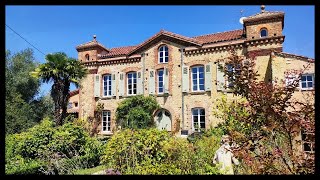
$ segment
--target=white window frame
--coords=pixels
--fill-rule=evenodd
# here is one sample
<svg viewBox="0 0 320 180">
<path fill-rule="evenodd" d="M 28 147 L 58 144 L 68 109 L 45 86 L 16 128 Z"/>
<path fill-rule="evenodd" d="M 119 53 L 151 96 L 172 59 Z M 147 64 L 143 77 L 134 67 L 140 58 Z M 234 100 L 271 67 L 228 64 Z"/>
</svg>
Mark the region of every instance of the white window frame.
<svg viewBox="0 0 320 180">
<path fill-rule="evenodd" d="M 260 37 L 268 37 L 268 30 L 265 28 L 261 28 L 260 31 Z M 261 33 L 264 29 L 266 32 L 266 36 L 261 36 Z"/>
<path fill-rule="evenodd" d="M 127 81 L 127 95 L 130 96 L 136 95 L 137 93 L 137 72 L 131 72 L 127 73 L 127 77 L 126 75 Z M 132 81 L 132 85 L 131 88 L 132 86 L 132 91 L 131 92 L 133 93 L 129 94 L 129 76 L 128 78 L 129 74 L 132 74 L 131 81 Z M 133 91 L 134 93 L 134 84 L 136 84 L 136 92 L 134 95 Z M 133 74 L 135 74 L 136 76 L 135 75 L 136 79 L 136 83 L 134 83 L 134 78 Z"/>
<path fill-rule="evenodd" d="M 169 54 L 168 50 L 169 52 L 169 49 L 167 45 L 163 45 L 159 47 L 158 52 L 158 63 L 169 63 L 167 62 L 165 62 L 166 56 L 169 62 Z M 161 59 L 160 52 L 163 52 L 163 55 Z M 167 53 L 168 51 L 168 56 L 165 55 L 166 51 Z M 163 48 L 163 51 L 160 51 L 161 48 Z M 167 48 L 167 51 L 165 49 Z M 162 59 L 162 62 L 161 61 Z"/>
<path fill-rule="evenodd" d="M 191 109 L 192 121 L 192 131 L 195 132 L 195 131 L 199 132 L 201 131 L 201 127 L 200 122 L 201 124 L 200 119 L 201 121 L 201 116 L 204 116 L 204 130 L 206 126 L 205 118 L 205 114 L 203 115 L 200 114 L 200 110 L 204 110 L 205 113 L 205 109 L 203 108 L 193 108 Z M 199 126 L 197 130 L 195 130 L 194 123 L 195 125 L 194 118 L 196 116 L 197 116 L 198 122 L 197 122 Z M 197 112 L 197 115 L 195 115 L 193 114 L 194 110 L 197 110 L 198 114 Z"/>
<path fill-rule="evenodd" d="M 111 97 L 112 95 L 112 78 L 111 74 L 106 74 L 102 76 L 103 82 L 102 80 L 103 84 L 103 97 Z M 106 76 L 110 77 L 110 80 L 107 80 L 107 89 L 105 90 L 105 79 L 104 77 Z M 105 91 L 106 91 L 107 91 L 107 96 L 106 94 L 105 96 Z M 109 91 L 110 93 L 109 95 L 108 93 Z"/>
<path fill-rule="evenodd" d="M 157 88 L 157 93 L 160 94 L 164 94 L 164 90 L 165 92 L 164 87 L 164 83 L 165 83 L 164 79 L 165 73 L 164 75 L 165 71 L 164 73 L 164 68 L 157 70 L 157 81 L 158 85 Z M 162 92 L 159 91 L 160 87 L 160 82 L 159 77 L 160 79 L 159 72 L 162 71 Z"/>
<path fill-rule="evenodd" d="M 302 144 L 301 142 L 303 152 L 306 153 L 314 153 L 316 152 L 312 149 L 316 148 L 314 147 L 315 145 L 313 142 L 304 140 L 303 138 L 303 134 L 306 134 L 306 136 L 311 133 L 305 133 L 304 130 L 301 130 L 301 140 Z M 311 151 L 305 151 L 304 144 L 306 144 L 304 143 L 309 144 L 310 150 Z"/>
<path fill-rule="evenodd" d="M 300 89 L 303 90 L 313 90 L 314 88 L 314 74 L 308 73 L 306 74 L 302 74 L 301 77 L 299 85 L 300 83 Z M 312 81 L 308 81 L 306 77 L 306 81 L 304 82 L 306 82 L 306 86 L 308 86 L 308 82 L 312 82 L 312 87 L 309 87 L 303 88 L 302 85 L 303 80 L 302 82 L 302 76 L 311 76 L 312 77 Z"/>
<path fill-rule="evenodd" d="M 191 73 L 192 89 L 191 87 L 192 91 L 193 92 L 204 92 L 205 90 L 205 69 L 204 65 L 200 65 L 196 66 L 192 66 L 191 69 Z M 203 69 L 203 85 L 204 89 L 202 90 L 200 90 L 200 85 L 199 68 L 202 67 Z M 195 90 L 193 89 L 194 85 L 193 78 L 193 69 L 196 68 L 197 70 L 197 79 L 196 77 L 197 83 L 197 89 Z"/>
<path fill-rule="evenodd" d="M 111 131 L 111 112 L 109 111 L 102 111 L 102 122 L 101 131 L 104 133 L 110 133 Z M 104 123 L 106 120 L 106 124 L 104 127 Z M 103 129 L 106 128 L 106 130 Z M 108 128 L 109 126 L 109 130 Z M 107 119 L 104 119 L 105 118 Z"/>
</svg>

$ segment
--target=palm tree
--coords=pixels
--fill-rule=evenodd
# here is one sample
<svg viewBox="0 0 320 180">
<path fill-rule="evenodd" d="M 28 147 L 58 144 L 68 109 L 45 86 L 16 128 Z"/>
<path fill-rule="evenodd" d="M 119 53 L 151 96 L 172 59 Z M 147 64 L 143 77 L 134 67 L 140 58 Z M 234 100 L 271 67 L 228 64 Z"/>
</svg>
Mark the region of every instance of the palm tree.
<svg viewBox="0 0 320 180">
<path fill-rule="evenodd" d="M 67 57 L 66 53 L 60 52 L 56 52 L 58 53 L 49 54 L 45 57 L 47 62 L 38 66 L 31 74 L 32 76 L 41 79 L 42 83 L 47 83 L 53 80 L 53 84 L 51 90 L 51 97 L 53 98 L 55 110 L 54 109 L 54 114 L 56 125 L 58 126 L 63 124 L 63 120 L 66 116 L 67 112 L 67 108 L 69 97 L 70 84 L 73 83 L 78 87 L 81 79 L 85 77 L 87 73 L 87 69 L 78 61 L 76 59 Z"/>
</svg>

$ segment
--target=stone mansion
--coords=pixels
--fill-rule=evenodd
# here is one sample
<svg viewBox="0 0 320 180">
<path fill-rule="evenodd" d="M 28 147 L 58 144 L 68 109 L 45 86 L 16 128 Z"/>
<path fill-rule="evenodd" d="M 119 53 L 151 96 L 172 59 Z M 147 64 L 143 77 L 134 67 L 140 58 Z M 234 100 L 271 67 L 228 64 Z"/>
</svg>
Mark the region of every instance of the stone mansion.
<svg viewBox="0 0 320 180">
<path fill-rule="evenodd" d="M 89 70 L 87 77 L 82 81 L 80 89 L 71 92 L 69 112 L 78 113 L 79 118 L 93 117 L 98 102 L 105 104 L 101 121 L 100 134 L 112 135 L 117 126 L 115 122 L 115 113 L 118 103 L 131 96 L 140 95 L 153 95 L 161 106 L 159 110 L 153 113 L 158 129 L 164 129 L 168 131 L 174 131 L 178 128 L 177 135 L 187 135 L 199 130 L 199 128 L 207 128 L 214 127 L 219 121 L 213 116 L 214 102 L 222 94 L 233 95 L 224 85 L 228 85 L 228 79 L 223 76 L 223 72 L 217 70 L 218 64 L 229 55 L 229 48 L 235 48 L 238 55 L 245 57 L 255 54 L 256 58 L 256 66 L 260 79 L 269 82 L 279 79 L 287 79 L 286 72 L 290 70 L 300 70 L 305 64 L 312 63 L 302 76 L 299 87 L 293 96 L 303 99 L 304 94 L 314 90 L 314 59 L 289 53 L 283 52 L 283 43 L 286 37 L 283 33 L 285 13 L 268 11 L 262 6 L 260 12 L 244 19 L 242 29 L 232 30 L 224 32 L 188 37 L 164 30 L 160 31 L 143 42 L 134 46 L 107 48 L 99 42 L 95 35 L 92 41 L 77 46 L 78 58 Z"/>
</svg>

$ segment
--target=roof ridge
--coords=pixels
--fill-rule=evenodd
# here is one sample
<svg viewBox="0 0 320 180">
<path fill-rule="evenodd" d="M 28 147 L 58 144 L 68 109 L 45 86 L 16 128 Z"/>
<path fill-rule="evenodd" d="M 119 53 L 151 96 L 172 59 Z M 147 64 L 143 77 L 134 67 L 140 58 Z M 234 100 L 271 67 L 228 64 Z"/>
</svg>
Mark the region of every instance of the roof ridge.
<svg viewBox="0 0 320 180">
<path fill-rule="evenodd" d="M 244 29 L 235 29 L 237 30 L 232 30 L 220 32 L 206 34 L 197 36 L 193 36 L 192 38 L 196 38 L 201 37 L 212 35 L 220 34 L 230 32 L 239 31 Z"/>
</svg>

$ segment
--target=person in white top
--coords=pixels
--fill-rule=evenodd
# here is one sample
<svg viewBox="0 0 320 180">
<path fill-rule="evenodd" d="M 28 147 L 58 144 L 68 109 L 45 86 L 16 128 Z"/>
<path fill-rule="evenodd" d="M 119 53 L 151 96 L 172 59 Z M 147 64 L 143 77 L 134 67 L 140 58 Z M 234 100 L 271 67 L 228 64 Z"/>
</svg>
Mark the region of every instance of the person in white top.
<svg viewBox="0 0 320 180">
<path fill-rule="evenodd" d="M 234 156 L 232 152 L 231 148 L 229 144 L 230 140 L 228 135 L 223 135 L 222 138 L 221 142 L 222 144 L 220 148 L 216 151 L 214 156 L 213 161 L 214 164 L 218 164 L 222 167 L 220 167 L 220 172 L 224 174 L 234 174 L 233 168 L 232 166 L 232 162 L 236 165 L 240 164 L 239 163 L 239 162 Z"/>
</svg>

